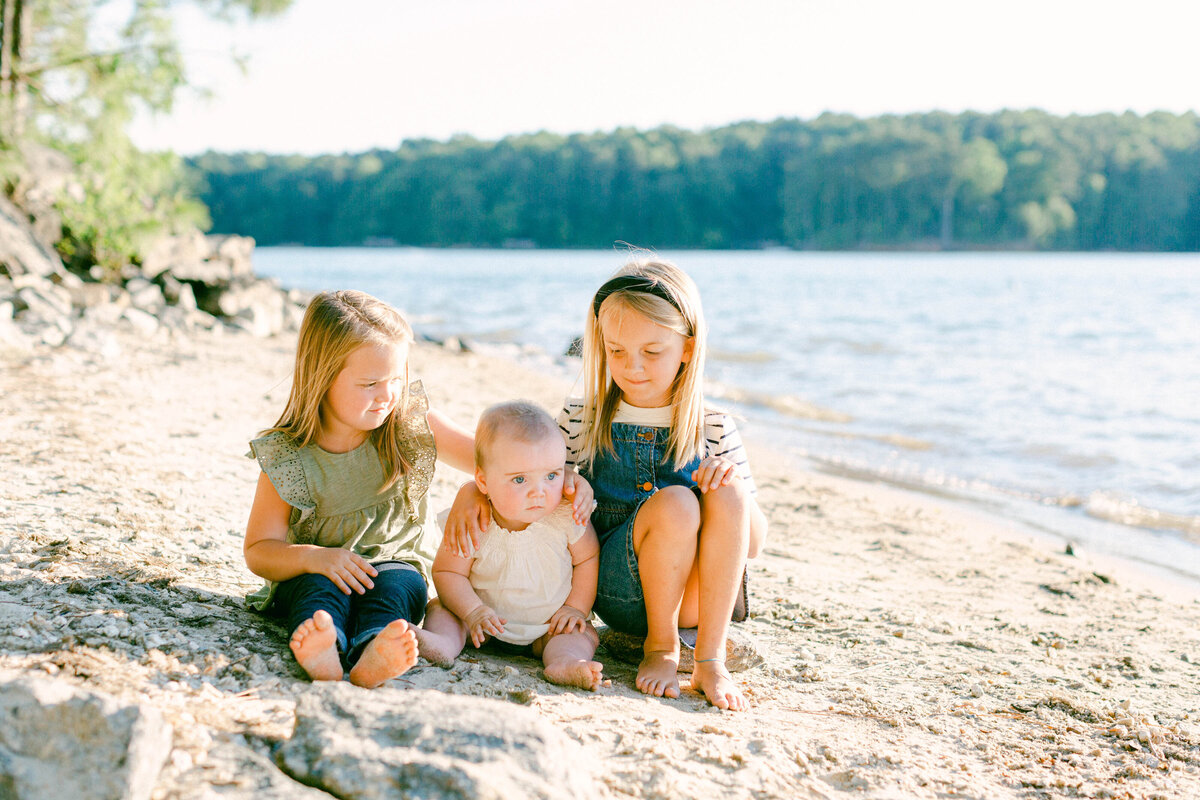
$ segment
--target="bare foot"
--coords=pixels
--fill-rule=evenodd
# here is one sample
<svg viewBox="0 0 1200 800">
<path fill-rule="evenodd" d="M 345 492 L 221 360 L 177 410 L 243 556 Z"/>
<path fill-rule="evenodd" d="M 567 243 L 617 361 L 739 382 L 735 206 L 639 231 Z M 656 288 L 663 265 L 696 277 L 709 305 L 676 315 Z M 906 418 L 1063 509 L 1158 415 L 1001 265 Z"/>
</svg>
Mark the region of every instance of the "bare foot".
<svg viewBox="0 0 1200 800">
<path fill-rule="evenodd" d="M 679 698 L 678 670 L 679 654 L 678 650 L 652 650 L 646 652 L 639 666 L 635 684 L 643 693 L 670 698 Z"/>
<path fill-rule="evenodd" d="M 427 660 L 430 664 L 440 667 L 450 669 L 453 665 L 456 657 L 463 647 L 454 648 L 453 643 L 443 636 L 419 627 L 411 627 L 417 639 L 419 655 Z"/>
<path fill-rule="evenodd" d="M 388 680 L 399 676 L 415 664 L 418 652 L 416 635 L 406 620 L 400 619 L 392 622 L 369 643 L 350 672 L 350 681 L 359 687 L 374 688 Z"/>
<path fill-rule="evenodd" d="M 337 648 L 336 630 L 333 626 L 331 616 L 325 610 L 318 610 L 312 618 L 300 624 L 292 634 L 289 645 L 297 661 L 313 681 L 335 681 L 343 679 L 343 670 Z"/>
<path fill-rule="evenodd" d="M 695 663 L 691 684 L 692 688 L 703 693 L 712 705 L 722 710 L 743 711 L 749 709 L 749 704 L 733 680 L 722 661 L 708 661 Z"/>
<path fill-rule="evenodd" d="M 544 673 L 548 681 L 559 685 L 572 686 L 593 691 L 597 689 L 602 678 L 602 672 L 603 668 L 600 662 L 577 659 L 564 659 L 559 661 L 548 663 L 544 666 Z"/>
</svg>

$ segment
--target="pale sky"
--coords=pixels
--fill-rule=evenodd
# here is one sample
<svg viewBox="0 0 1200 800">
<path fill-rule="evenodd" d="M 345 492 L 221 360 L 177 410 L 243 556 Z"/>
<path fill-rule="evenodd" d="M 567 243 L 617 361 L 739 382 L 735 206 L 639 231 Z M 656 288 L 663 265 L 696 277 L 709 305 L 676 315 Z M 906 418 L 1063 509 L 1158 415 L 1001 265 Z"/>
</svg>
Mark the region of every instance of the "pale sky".
<svg viewBox="0 0 1200 800">
<path fill-rule="evenodd" d="M 297 0 L 281 18 L 229 26 L 210 22 L 193 9 L 180 12 L 179 28 L 191 77 L 214 94 L 210 99 L 185 94 L 170 117 L 135 123 L 134 140 L 144 147 L 191 154 L 207 150 L 318 154 L 396 148 L 404 138 L 444 139 L 463 132 L 485 140 L 543 129 L 559 133 L 609 131 L 619 126 L 705 128 L 742 120 L 809 119 L 829 110 L 867 117 L 884 113 L 1040 108 L 1057 114 L 1200 110 L 1200 0 L 604 0 L 338 0 Z M 232 65 L 231 51 L 250 57 L 245 75 Z"/>
</svg>

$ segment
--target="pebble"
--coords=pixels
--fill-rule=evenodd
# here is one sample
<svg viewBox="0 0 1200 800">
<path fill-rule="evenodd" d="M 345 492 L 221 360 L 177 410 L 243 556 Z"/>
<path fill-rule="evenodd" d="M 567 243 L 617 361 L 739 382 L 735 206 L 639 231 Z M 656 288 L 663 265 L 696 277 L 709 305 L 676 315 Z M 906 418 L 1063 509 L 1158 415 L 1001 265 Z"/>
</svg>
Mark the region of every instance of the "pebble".
<svg viewBox="0 0 1200 800">
<path fill-rule="evenodd" d="M 175 769 L 182 773 L 191 769 L 194 764 L 194 759 L 187 751 L 177 748 L 172 751 L 171 756 L 171 762 Z"/>
</svg>

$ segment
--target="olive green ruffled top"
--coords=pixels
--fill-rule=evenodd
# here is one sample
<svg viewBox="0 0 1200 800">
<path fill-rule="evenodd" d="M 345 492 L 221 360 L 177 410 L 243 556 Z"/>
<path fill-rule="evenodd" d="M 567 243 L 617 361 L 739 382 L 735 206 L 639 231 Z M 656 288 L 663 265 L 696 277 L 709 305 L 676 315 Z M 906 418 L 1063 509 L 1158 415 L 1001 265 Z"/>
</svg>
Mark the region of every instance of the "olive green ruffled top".
<svg viewBox="0 0 1200 800">
<path fill-rule="evenodd" d="M 420 381 L 409 385 L 409 411 L 401 418 L 400 445 L 410 467 L 393 485 L 380 492 L 385 477 L 383 463 L 371 440 L 346 453 L 329 453 L 313 443 L 298 448 L 291 437 L 276 431 L 250 441 L 251 457 L 256 458 L 281 498 L 291 507 L 287 539 L 292 543 L 345 548 L 372 562 L 391 560 L 412 564 L 429 582 L 433 558 L 441 539 L 430 514 L 428 493 L 434 470 L 437 449 L 426 419 L 428 401 Z M 265 610 L 273 599 L 276 583 L 270 582 L 246 599 L 256 609 Z"/>
</svg>

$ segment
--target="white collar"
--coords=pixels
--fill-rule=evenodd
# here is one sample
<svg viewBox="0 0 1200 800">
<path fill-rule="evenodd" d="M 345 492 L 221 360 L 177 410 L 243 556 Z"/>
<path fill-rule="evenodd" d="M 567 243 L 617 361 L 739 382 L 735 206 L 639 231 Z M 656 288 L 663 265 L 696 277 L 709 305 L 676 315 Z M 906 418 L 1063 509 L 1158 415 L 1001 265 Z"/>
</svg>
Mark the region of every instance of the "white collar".
<svg viewBox="0 0 1200 800">
<path fill-rule="evenodd" d="M 633 406 L 621 400 L 612 422 L 655 427 L 670 427 L 672 419 L 672 409 L 671 405 L 655 408 L 642 408 Z"/>
</svg>

